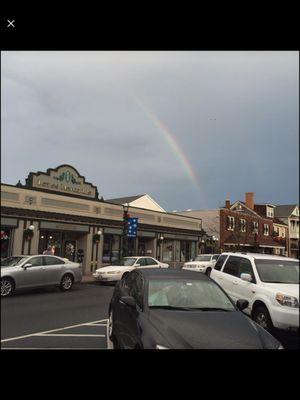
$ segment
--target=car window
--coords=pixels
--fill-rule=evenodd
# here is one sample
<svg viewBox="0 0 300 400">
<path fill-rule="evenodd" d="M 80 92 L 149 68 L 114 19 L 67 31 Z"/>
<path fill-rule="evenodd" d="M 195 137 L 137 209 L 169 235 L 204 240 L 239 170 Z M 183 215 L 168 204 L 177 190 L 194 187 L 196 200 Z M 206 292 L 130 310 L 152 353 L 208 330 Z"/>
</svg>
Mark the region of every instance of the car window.
<svg viewBox="0 0 300 400">
<path fill-rule="evenodd" d="M 143 287 L 144 287 L 143 283 L 143 279 L 141 275 L 137 273 L 133 274 L 132 275 L 132 279 L 131 284 L 129 290 L 129 295 L 133 297 L 140 308 L 142 308 L 143 302 Z"/>
<path fill-rule="evenodd" d="M 132 275 L 131 273 L 127 273 L 124 277 L 123 279 L 122 277 L 121 286 L 122 288 L 127 294 L 131 286 L 132 280 Z"/>
<path fill-rule="evenodd" d="M 218 259 L 216 263 L 214 268 L 215 270 L 219 270 L 220 271 L 223 265 L 225 260 L 226 260 L 227 256 L 228 255 L 221 255 Z"/>
<path fill-rule="evenodd" d="M 146 259 L 144 258 L 140 258 L 137 262 L 138 265 L 139 263 L 141 267 L 144 266 L 148 265 L 146 263 Z"/>
<path fill-rule="evenodd" d="M 148 266 L 151 265 L 158 265 L 158 263 L 152 258 L 146 258 L 146 262 Z"/>
<path fill-rule="evenodd" d="M 44 257 L 33 257 L 28 260 L 28 263 L 32 265 L 32 267 L 42 266 L 45 265 L 44 262 Z"/>
<path fill-rule="evenodd" d="M 230 275 L 238 277 L 239 275 L 239 271 L 240 257 L 230 256 L 229 257 L 224 267 L 223 272 Z"/>
<path fill-rule="evenodd" d="M 217 260 L 219 256 L 220 255 L 214 255 L 212 258 L 212 260 Z"/>
<path fill-rule="evenodd" d="M 255 279 L 253 269 L 250 260 L 249 260 L 245 258 L 240 258 L 239 276 L 240 277 L 242 273 L 246 273 L 251 275 L 253 283 L 254 281 L 255 283 Z"/>
<path fill-rule="evenodd" d="M 44 256 L 46 265 L 50 266 L 51 265 L 60 265 L 65 263 L 65 262 L 55 257 L 50 257 Z"/>
</svg>

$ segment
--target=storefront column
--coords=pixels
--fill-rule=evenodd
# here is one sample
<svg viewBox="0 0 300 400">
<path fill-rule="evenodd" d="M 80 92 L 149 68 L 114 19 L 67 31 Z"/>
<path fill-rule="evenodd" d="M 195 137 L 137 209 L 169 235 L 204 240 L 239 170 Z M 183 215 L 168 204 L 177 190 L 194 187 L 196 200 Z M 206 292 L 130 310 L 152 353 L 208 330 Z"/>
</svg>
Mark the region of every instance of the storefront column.
<svg viewBox="0 0 300 400">
<path fill-rule="evenodd" d="M 13 240 L 13 244 L 12 255 L 21 255 L 22 253 L 23 231 L 24 233 L 24 222 L 23 220 L 19 220 L 19 226 L 16 228 L 14 230 Z"/>
<path fill-rule="evenodd" d="M 98 246 L 97 259 L 97 268 L 103 267 L 102 266 L 103 249 L 104 241 L 104 236 L 105 235 L 101 234 L 100 239 Z"/>
<path fill-rule="evenodd" d="M 34 255 L 38 254 L 39 242 L 39 238 L 40 234 L 39 229 L 39 225 L 37 221 L 33 221 L 32 225 L 34 226 L 34 230 L 33 233 L 34 233 L 28 248 L 29 250 L 28 254 L 33 255 Z"/>
<path fill-rule="evenodd" d="M 90 233 L 89 233 L 85 236 L 83 241 L 82 241 L 84 253 L 83 266 L 83 275 L 91 275 L 91 270 L 92 252 L 93 240 L 93 236 L 92 229 Z"/>
</svg>

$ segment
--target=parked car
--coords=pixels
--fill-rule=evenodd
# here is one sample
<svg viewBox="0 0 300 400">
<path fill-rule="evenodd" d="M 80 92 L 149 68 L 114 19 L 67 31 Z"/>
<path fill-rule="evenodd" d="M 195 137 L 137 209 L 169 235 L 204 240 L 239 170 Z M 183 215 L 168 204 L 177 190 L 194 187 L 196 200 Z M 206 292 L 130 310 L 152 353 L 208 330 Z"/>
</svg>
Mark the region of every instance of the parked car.
<svg viewBox="0 0 300 400">
<path fill-rule="evenodd" d="M 245 300 L 238 300 L 236 306 L 222 288 L 207 276 L 196 272 L 171 269 L 137 269 L 131 272 L 116 285 L 109 307 L 109 326 L 108 333 L 114 348 L 133 349 L 278 349 L 283 347 L 274 337 L 241 312 L 249 303 Z"/>
<path fill-rule="evenodd" d="M 121 280 L 124 275 L 137 268 L 168 268 L 169 265 L 161 262 L 151 257 L 141 257 L 136 256 L 132 257 L 125 257 L 119 260 L 114 261 L 111 266 L 102 267 L 96 270 L 94 274 L 93 273 L 94 278 L 102 282 L 116 282 Z"/>
<path fill-rule="evenodd" d="M 184 263 L 182 269 L 190 270 L 207 274 L 209 276 L 220 254 L 202 254 L 195 257 L 192 261 Z"/>
<path fill-rule="evenodd" d="M 231 297 L 233 301 L 241 297 L 248 300 L 249 305 L 244 311 L 249 315 L 261 326 L 267 330 L 271 331 L 273 327 L 281 329 L 299 329 L 299 260 L 285 257 L 264 254 L 244 253 L 222 253 L 211 273 L 211 278 L 215 280 L 227 293 Z"/>
<path fill-rule="evenodd" d="M 11 256 L 1 261 L 1 297 L 6 297 L 10 295 L 17 289 L 32 288 L 57 285 L 61 290 L 66 291 L 72 288 L 73 283 L 81 282 L 82 278 L 82 274 L 81 265 L 60 257 L 48 255 L 42 255 L 26 256 L 22 255 L 20 256 Z"/>
</svg>

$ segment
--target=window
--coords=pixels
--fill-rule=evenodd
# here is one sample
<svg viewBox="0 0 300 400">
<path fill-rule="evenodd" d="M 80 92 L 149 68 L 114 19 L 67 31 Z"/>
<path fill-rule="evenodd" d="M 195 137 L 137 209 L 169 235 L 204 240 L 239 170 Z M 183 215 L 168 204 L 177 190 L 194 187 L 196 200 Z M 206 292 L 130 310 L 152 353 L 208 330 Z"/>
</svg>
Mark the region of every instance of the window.
<svg viewBox="0 0 300 400">
<path fill-rule="evenodd" d="M 173 242 L 169 240 L 164 240 L 163 245 L 163 261 L 172 261 L 173 247 Z"/>
<path fill-rule="evenodd" d="M 138 258 L 137 264 L 140 264 L 141 268 L 142 267 L 147 265 L 146 260 L 146 258 L 140 258 L 139 260 Z"/>
<path fill-rule="evenodd" d="M 133 273 L 132 275 L 132 279 L 131 284 L 129 288 L 129 295 L 133 297 L 140 308 L 142 308 L 143 302 L 143 279 L 141 275 L 137 273 Z"/>
<path fill-rule="evenodd" d="M 212 259 L 213 260 L 217 260 L 218 259 L 220 255 L 218 254 L 217 254 L 213 256 Z"/>
<path fill-rule="evenodd" d="M 235 218 L 231 216 L 227 216 L 227 230 L 231 230 L 233 231 L 235 227 Z"/>
<path fill-rule="evenodd" d="M 226 260 L 227 256 L 228 255 L 221 255 L 218 259 L 215 265 L 214 269 L 220 271 L 223 265 L 225 260 Z"/>
<path fill-rule="evenodd" d="M 28 263 L 32 265 L 32 267 L 35 267 L 45 265 L 43 258 L 45 257 L 34 257 L 30 259 L 29 258 Z"/>
<path fill-rule="evenodd" d="M 244 219 L 240 219 L 240 228 L 241 232 L 246 232 L 246 220 Z"/>
<path fill-rule="evenodd" d="M 6 258 L 9 256 L 10 252 L 10 244 L 11 230 L 1 230 L 1 258 Z"/>
<path fill-rule="evenodd" d="M 259 227 L 259 223 L 257 221 L 253 221 L 252 224 L 252 229 L 253 233 L 258 233 Z"/>
<path fill-rule="evenodd" d="M 252 266 L 250 260 L 249 260 L 245 258 L 240 258 L 240 266 L 239 271 L 239 275 L 240 277 L 242 273 L 246 273 L 251 275 L 252 279 L 253 284 L 254 283 L 256 282 L 255 279 Z"/>
<path fill-rule="evenodd" d="M 45 264 L 48 265 L 60 265 L 65 264 L 65 262 L 55 257 L 49 257 L 45 256 L 44 258 L 45 260 Z"/>
<path fill-rule="evenodd" d="M 268 224 L 264 224 L 263 227 L 264 231 L 263 231 L 265 236 L 269 236 L 269 225 Z"/>
<path fill-rule="evenodd" d="M 158 265 L 158 263 L 152 258 L 146 258 L 146 264 L 147 266 L 154 265 Z"/>
<path fill-rule="evenodd" d="M 229 257 L 227 261 L 223 270 L 223 272 L 237 277 L 239 276 L 239 269 L 240 257 L 230 256 Z"/>
</svg>

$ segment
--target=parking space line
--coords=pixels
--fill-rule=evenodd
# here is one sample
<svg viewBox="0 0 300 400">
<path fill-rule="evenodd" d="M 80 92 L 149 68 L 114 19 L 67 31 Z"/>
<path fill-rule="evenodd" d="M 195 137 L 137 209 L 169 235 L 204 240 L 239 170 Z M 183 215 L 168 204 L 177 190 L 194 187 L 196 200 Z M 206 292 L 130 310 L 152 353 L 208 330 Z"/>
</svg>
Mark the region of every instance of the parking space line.
<svg viewBox="0 0 300 400">
<path fill-rule="evenodd" d="M 38 336 L 43 335 L 59 331 L 73 328 L 83 326 L 87 325 L 85 324 L 100 323 L 108 320 L 106 319 L 101 319 L 103 320 L 98 320 L 85 323 L 78 324 L 56 329 L 40 332 L 33 333 L 26 335 L 11 338 L 3 339 L 2 338 L 1 343 L 18 340 L 35 336 L 40 335 Z"/>
<path fill-rule="evenodd" d="M 106 327 L 107 326 L 106 322 L 105 324 L 98 323 L 100 324 L 89 323 L 83 324 L 86 326 L 99 326 Z"/>
<path fill-rule="evenodd" d="M 38 337 L 104 337 L 107 335 L 89 334 L 58 334 L 52 333 L 54 334 L 35 334 L 31 336 Z"/>
</svg>

